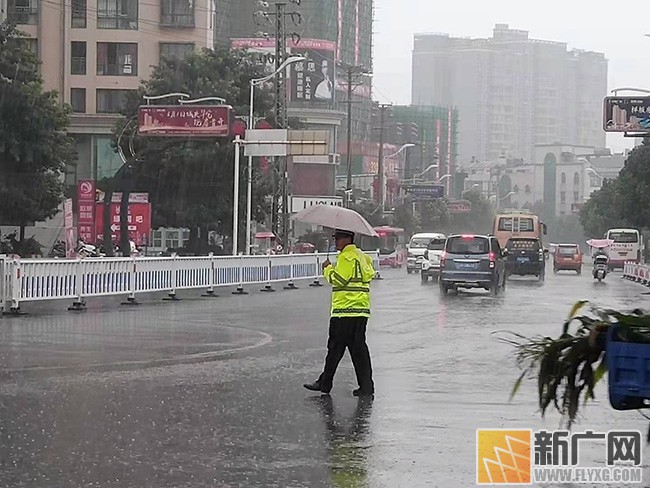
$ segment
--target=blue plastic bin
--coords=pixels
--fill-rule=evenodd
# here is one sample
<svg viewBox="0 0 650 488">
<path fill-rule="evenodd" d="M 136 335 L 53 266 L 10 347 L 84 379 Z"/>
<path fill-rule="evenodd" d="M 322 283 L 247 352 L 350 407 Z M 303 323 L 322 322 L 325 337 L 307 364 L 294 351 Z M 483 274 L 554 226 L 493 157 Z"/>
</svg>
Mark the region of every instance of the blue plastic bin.
<svg viewBox="0 0 650 488">
<path fill-rule="evenodd" d="M 617 339 L 617 333 L 618 327 L 614 325 L 609 328 L 606 347 L 608 374 L 609 399 L 612 407 L 617 410 L 627 410 L 645 408 L 649 407 L 645 400 L 650 398 L 650 344 L 628 342 Z"/>
</svg>

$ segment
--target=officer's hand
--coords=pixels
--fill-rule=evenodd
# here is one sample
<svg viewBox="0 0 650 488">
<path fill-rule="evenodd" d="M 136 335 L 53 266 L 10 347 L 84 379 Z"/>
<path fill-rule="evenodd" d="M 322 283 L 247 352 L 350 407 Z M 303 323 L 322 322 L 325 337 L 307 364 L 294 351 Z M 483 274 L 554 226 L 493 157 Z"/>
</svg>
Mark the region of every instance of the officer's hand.
<svg viewBox="0 0 650 488">
<path fill-rule="evenodd" d="M 326 261 L 322 263 L 322 269 L 325 270 L 329 265 L 330 267 L 331 263 L 329 259 L 326 260 Z"/>
</svg>

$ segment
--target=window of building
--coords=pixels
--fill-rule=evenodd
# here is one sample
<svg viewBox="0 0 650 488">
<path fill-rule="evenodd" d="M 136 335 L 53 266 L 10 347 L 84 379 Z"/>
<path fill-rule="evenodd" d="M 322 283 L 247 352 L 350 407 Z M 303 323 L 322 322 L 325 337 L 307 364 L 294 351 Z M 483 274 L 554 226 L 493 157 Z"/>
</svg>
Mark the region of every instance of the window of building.
<svg viewBox="0 0 650 488">
<path fill-rule="evenodd" d="M 114 89 L 97 89 L 96 94 L 97 113 L 118 113 L 123 109 L 127 94 L 132 90 Z"/>
<path fill-rule="evenodd" d="M 561 175 L 561 182 L 562 184 L 566 184 L 566 173 L 562 172 Z"/>
<path fill-rule="evenodd" d="M 160 43 L 160 55 L 161 59 L 165 58 L 170 59 L 185 59 L 194 49 L 194 43 Z"/>
<path fill-rule="evenodd" d="M 520 189 L 518 185 L 514 185 L 513 190 L 515 193 L 519 193 L 520 191 Z"/>
<path fill-rule="evenodd" d="M 580 184 L 580 176 L 578 172 L 575 172 L 574 175 L 574 185 L 577 186 Z"/>
<path fill-rule="evenodd" d="M 193 0 L 161 0 L 161 25 L 168 27 L 195 27 L 194 8 L 194 4 Z"/>
<path fill-rule="evenodd" d="M 97 28 L 102 29 L 113 29 L 138 30 L 138 0 L 98 0 L 97 7 Z"/>
<path fill-rule="evenodd" d="M 97 43 L 97 75 L 137 76 L 137 55 L 138 47 L 137 43 Z"/>
<path fill-rule="evenodd" d="M 526 194 L 530 194 L 532 190 L 531 191 L 531 186 L 529 185 L 525 185 L 525 192 Z"/>
<path fill-rule="evenodd" d="M 72 41 L 71 44 L 71 74 L 76 75 L 86 75 L 86 42 L 80 41 Z"/>
<path fill-rule="evenodd" d="M 26 25 L 38 25 L 38 0 L 8 0 L 7 11 L 7 20 L 12 23 Z"/>
<path fill-rule="evenodd" d="M 112 137 L 108 136 L 95 136 L 95 150 L 96 176 L 97 181 L 107 178 L 112 178 L 123 164 L 123 162 L 118 154 L 115 150 L 112 144 Z"/>
<path fill-rule="evenodd" d="M 86 28 L 87 24 L 87 0 L 72 0 L 71 27 L 74 28 Z"/>
<path fill-rule="evenodd" d="M 574 191 L 573 194 L 573 201 L 575 202 L 579 202 L 580 200 L 580 192 L 578 191 Z"/>
<path fill-rule="evenodd" d="M 566 204 L 566 192 L 562 191 L 561 193 L 560 191 L 560 203 L 562 204 Z"/>
<path fill-rule="evenodd" d="M 74 113 L 86 113 L 86 88 L 71 88 L 70 102 L 72 109 Z"/>
</svg>

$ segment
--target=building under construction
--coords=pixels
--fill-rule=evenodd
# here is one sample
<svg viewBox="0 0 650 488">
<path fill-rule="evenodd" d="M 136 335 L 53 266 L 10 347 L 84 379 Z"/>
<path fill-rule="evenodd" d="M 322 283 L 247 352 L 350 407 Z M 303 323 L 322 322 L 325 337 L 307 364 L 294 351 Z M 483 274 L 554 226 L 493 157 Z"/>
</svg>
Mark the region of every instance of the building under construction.
<svg viewBox="0 0 650 488">
<path fill-rule="evenodd" d="M 338 121 L 337 139 L 340 143 L 347 135 L 347 111 L 352 110 L 352 142 L 368 141 L 372 136 L 372 89 L 370 77 L 358 75 L 353 79 L 352 104 L 348 104 L 348 85 L 346 79 L 347 67 L 354 67 L 368 72 L 372 72 L 372 34 L 374 11 L 374 0 L 301 0 L 299 6 L 287 0 L 285 9 L 288 13 L 295 12 L 299 15 L 285 19 L 289 50 L 292 54 L 304 55 L 315 59 L 318 71 L 322 66 L 323 61 L 331 60 L 332 88 L 332 98 L 319 100 L 300 98 L 300 92 L 292 91 L 289 102 L 290 115 L 305 119 L 306 111 L 332 111 L 337 113 Z M 232 41 L 238 39 L 247 41 L 238 43 L 240 47 L 253 44 L 256 39 L 258 45 L 264 45 L 265 41 L 271 55 L 270 46 L 275 46 L 275 19 L 272 9 L 277 2 L 269 1 L 267 6 L 260 6 L 259 0 L 220 0 L 217 7 L 230 22 L 218 23 L 220 27 L 215 35 L 215 43 L 228 38 Z"/>
<path fill-rule="evenodd" d="M 404 105 L 406 106 L 390 106 L 382 124 L 377 108 L 373 113 L 373 125 L 376 129 L 373 140 L 378 144 L 370 146 L 372 150 L 378 149 L 379 136 L 383 131 L 384 155 L 399 149 L 406 144 L 416 144 L 402 152 L 399 160 L 386 165 L 386 192 L 396 191 L 401 180 L 416 179 L 433 182 L 438 181 L 446 187 L 446 195 L 454 197 L 455 192 L 455 179 L 457 164 L 458 142 L 458 110 L 449 107 Z M 370 161 L 377 161 L 378 153 L 369 156 Z"/>
</svg>

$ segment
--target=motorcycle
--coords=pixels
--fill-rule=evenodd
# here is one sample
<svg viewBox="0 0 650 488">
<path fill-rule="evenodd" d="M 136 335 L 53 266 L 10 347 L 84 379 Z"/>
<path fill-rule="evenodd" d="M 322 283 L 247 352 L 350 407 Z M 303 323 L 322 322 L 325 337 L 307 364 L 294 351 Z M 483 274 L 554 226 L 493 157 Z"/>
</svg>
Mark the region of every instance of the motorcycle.
<svg viewBox="0 0 650 488">
<path fill-rule="evenodd" d="M 77 250 L 76 251 L 78 256 L 82 258 L 90 258 L 103 257 L 96 246 L 86 243 L 80 239 L 78 242 Z"/>
<path fill-rule="evenodd" d="M 603 254 L 599 254 L 594 257 L 593 273 L 593 278 L 598 280 L 600 283 L 607 276 L 608 272 L 608 264 L 609 260 L 608 256 Z"/>
</svg>

